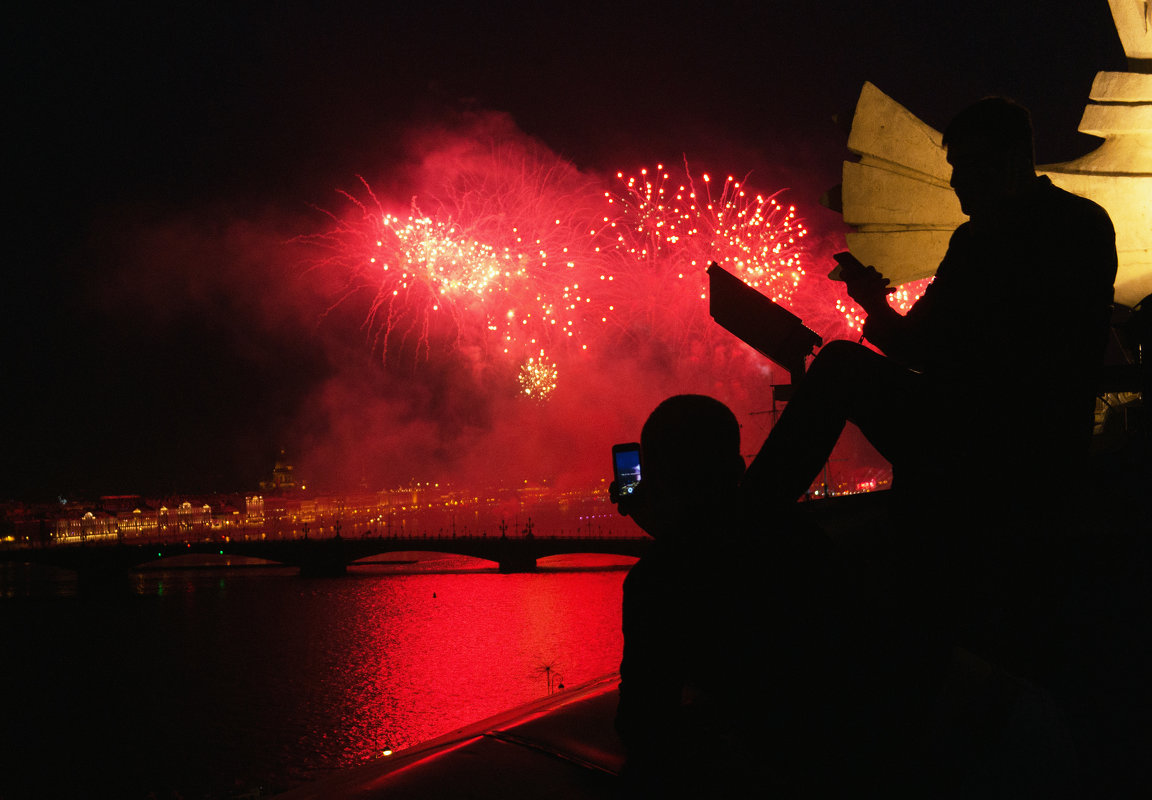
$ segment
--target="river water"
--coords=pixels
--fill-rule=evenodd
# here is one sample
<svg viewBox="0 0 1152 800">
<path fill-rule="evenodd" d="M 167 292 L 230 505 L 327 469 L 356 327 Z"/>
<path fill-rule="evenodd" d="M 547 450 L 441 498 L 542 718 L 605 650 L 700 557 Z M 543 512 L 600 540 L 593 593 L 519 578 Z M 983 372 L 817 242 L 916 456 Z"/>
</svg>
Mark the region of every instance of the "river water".
<svg viewBox="0 0 1152 800">
<path fill-rule="evenodd" d="M 414 565 L 355 567 L 343 578 L 305 579 L 282 567 L 140 573 L 130 595 L 111 598 L 78 596 L 66 575 L 31 576 L 10 566 L 0 580 L 0 797 L 224 798 L 269 795 L 365 761 L 386 748 L 401 749 L 547 694 L 561 683 L 573 686 L 616 669 L 621 655 L 620 606 L 625 559 L 562 561 L 538 573 L 503 575 L 464 559 L 438 557 Z"/>
</svg>

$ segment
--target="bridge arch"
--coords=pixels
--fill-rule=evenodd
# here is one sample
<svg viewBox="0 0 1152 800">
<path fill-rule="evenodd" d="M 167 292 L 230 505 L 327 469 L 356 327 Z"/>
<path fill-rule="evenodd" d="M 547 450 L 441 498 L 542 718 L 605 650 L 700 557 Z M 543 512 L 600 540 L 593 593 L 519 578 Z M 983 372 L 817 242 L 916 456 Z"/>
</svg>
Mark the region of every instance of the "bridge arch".
<svg viewBox="0 0 1152 800">
<path fill-rule="evenodd" d="M 391 567 L 398 571 L 403 571 L 407 568 L 416 571 L 432 571 L 438 569 L 465 571 L 495 569 L 500 565 L 498 561 L 458 552 L 449 546 L 440 548 L 415 550 L 386 548 L 377 553 L 363 556 L 347 562 L 349 567 L 365 567 L 370 566 Z"/>
<path fill-rule="evenodd" d="M 537 558 L 537 568 L 553 570 L 576 569 L 623 569 L 628 568 L 638 560 L 638 556 L 632 555 L 588 551 L 573 553 L 563 553 Z"/>
<path fill-rule="evenodd" d="M 182 565 L 193 558 L 219 557 L 225 560 L 256 559 L 263 563 L 298 567 L 303 575 L 340 575 L 346 572 L 348 565 L 393 553 L 427 552 L 452 556 L 467 556 L 498 564 L 502 572 L 534 571 L 539 560 L 561 555 L 598 554 L 639 557 L 652 544 L 648 537 L 579 538 L 575 537 L 465 537 L 361 538 L 357 539 L 336 537 L 287 539 L 144 543 L 134 544 L 124 543 L 69 545 L 0 551 L 0 559 L 7 561 L 26 561 L 63 567 L 112 583 L 145 565 L 151 568 Z"/>
</svg>

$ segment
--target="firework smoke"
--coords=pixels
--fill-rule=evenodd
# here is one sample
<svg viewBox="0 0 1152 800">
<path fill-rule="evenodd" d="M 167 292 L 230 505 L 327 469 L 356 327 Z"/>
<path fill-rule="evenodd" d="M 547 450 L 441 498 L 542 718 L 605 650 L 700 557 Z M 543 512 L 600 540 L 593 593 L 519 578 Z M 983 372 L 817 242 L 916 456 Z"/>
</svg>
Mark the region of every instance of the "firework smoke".
<svg viewBox="0 0 1152 800">
<path fill-rule="evenodd" d="M 321 251 L 311 268 L 343 275 L 343 285 L 331 308 L 359 298 L 369 298 L 363 325 L 383 360 L 426 360 L 444 351 L 476 346 L 488 357 L 500 352 L 521 365 L 552 351 L 570 349 L 581 336 L 585 314 L 580 303 L 579 261 L 587 244 L 578 204 L 588 193 L 585 179 L 560 160 L 533 147 L 479 139 L 472 150 L 455 149 L 452 161 L 440 155 L 424 164 L 424 172 L 434 171 L 427 190 L 412 198 L 407 209 L 384 203 L 364 180 L 358 193 L 341 191 L 353 210 L 344 216 L 327 215 L 337 224 L 325 233 L 300 238 Z"/>
<path fill-rule="evenodd" d="M 372 467 L 383 458 L 393 469 L 404 462 L 377 453 L 415 453 L 409 465 L 414 477 L 484 476 L 488 479 L 588 479 L 605 473 L 605 454 L 613 442 L 634 437 L 645 415 L 668 394 L 697 391 L 718 397 L 745 419 L 749 450 L 759 446 L 774 384 L 788 381 L 787 374 L 715 324 L 708 314 L 705 267 L 714 260 L 809 321 L 806 306 L 821 309 L 824 336 L 852 332 L 851 308 L 817 266 L 822 256 L 809 250 L 810 235 L 783 193 L 755 193 L 746 178 L 716 181 L 706 172 L 663 167 L 608 179 L 583 174 L 496 116 L 450 138 L 423 137 L 424 148 L 407 184 L 385 197 L 363 179 L 356 190 L 341 192 L 346 209 L 326 213 L 328 230 L 296 240 L 310 252 L 309 273 L 329 282 L 329 317 L 357 318 L 378 367 L 345 354 L 341 377 L 317 397 L 312 417 L 329 421 L 314 429 L 306 469 L 348 478 L 352 463 L 373 480 L 381 473 Z"/>
<path fill-rule="evenodd" d="M 122 271 L 99 290 L 107 312 L 154 331 L 155 346 L 140 360 L 150 368 L 117 376 L 125 385 L 162 379 L 186 426 L 202 419 L 225 433 L 179 456 L 208 474 L 227 461 L 249 478 L 228 484 L 254 486 L 283 447 L 310 489 L 384 488 L 415 480 L 514 486 L 526 480 L 585 486 L 608 475 L 610 445 L 635 439 L 647 414 L 669 394 L 698 391 L 727 402 L 743 423 L 745 452 L 755 452 L 770 427 L 773 387 L 788 375 L 717 325 L 708 314 L 704 266 L 715 259 L 794 311 L 825 338 L 856 337 L 842 285 L 823 278 L 842 242 L 834 234 L 808 232 L 784 192 L 756 194 L 754 176 L 714 181 L 688 165 L 606 176 L 585 174 L 522 133 L 503 115 L 472 115 L 465 124 L 416 131 L 398 143 L 387 174 L 351 180 L 322 213 L 311 207 L 290 215 L 225 206 L 155 224 L 109 220 L 124 247 L 113 254 Z M 193 358 L 169 360 L 165 344 L 194 322 L 201 334 Z M 181 400 L 214 370 L 224 367 L 235 377 L 206 401 Z M 171 455 L 158 439 L 139 459 L 158 463 Z M 235 404 L 232 389 L 251 402 Z"/>
</svg>

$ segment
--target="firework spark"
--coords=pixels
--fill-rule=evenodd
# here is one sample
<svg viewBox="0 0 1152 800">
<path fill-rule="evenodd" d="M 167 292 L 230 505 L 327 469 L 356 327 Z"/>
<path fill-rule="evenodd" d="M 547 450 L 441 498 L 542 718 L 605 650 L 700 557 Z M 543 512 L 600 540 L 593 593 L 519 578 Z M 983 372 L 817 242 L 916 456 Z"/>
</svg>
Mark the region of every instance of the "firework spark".
<svg viewBox="0 0 1152 800">
<path fill-rule="evenodd" d="M 587 293 L 581 289 L 575 251 L 585 244 L 582 221 L 578 232 L 567 218 L 541 206 L 540 197 L 519 192 L 523 207 L 507 209 L 511 195 L 503 196 L 503 210 L 493 207 L 495 199 L 470 188 L 455 200 L 454 213 L 444 212 L 445 200 L 431 201 L 443 210 L 435 216 L 423 213 L 414 200 L 407 216 L 390 211 L 362 178 L 362 193 L 340 192 L 352 204 L 352 212 L 343 218 L 324 211 L 336 224 L 329 232 L 302 238 L 325 252 L 312 266 L 340 274 L 343 285 L 331 308 L 365 294 L 370 298 L 363 325 L 386 362 L 399 351 L 414 352 L 417 360 L 427 360 L 435 348 L 455 349 L 467 343 L 520 360 L 546 346 L 556 350 L 585 347 L 580 336 L 586 317 Z"/>
<path fill-rule="evenodd" d="M 687 367 L 707 375 L 714 384 L 766 381 L 766 365 L 713 322 L 708 314 L 706 266 L 714 260 L 779 303 L 790 307 L 832 290 L 807 280 L 814 258 L 795 207 L 780 202 L 781 193 L 757 194 L 731 175 L 719 183 L 707 173 L 675 173 L 662 165 L 629 177 L 620 172 L 608 189 L 546 163 L 494 154 L 480 167 L 454 167 L 418 205 L 414 197 L 404 215 L 380 199 L 363 179 L 360 193 L 341 192 L 352 208 L 343 217 L 328 213 L 335 227 L 305 240 L 324 249 L 316 264 L 343 277 L 332 307 L 364 294 L 369 298 L 363 324 L 386 362 L 397 355 L 427 360 L 436 351 L 467 346 L 490 360 L 505 360 L 515 371 L 522 394 L 539 400 L 551 397 L 569 360 L 593 351 L 647 358 L 677 371 Z M 842 297 L 820 296 L 821 314 L 837 313 L 841 328 L 851 332 L 861 325 L 861 313 Z M 896 301 L 906 310 L 922 287 L 905 288 Z"/>
<path fill-rule="evenodd" d="M 743 182 L 729 176 L 716 190 L 709 174 L 694 175 L 687 165 L 678 179 L 662 164 L 654 170 L 642 169 L 635 177 L 618 173 L 615 189 L 604 192 L 606 208 L 593 235 L 606 257 L 602 297 L 610 300 L 602 320 L 627 347 L 641 347 L 661 360 L 684 364 L 708 373 L 715 381 L 764 380 L 763 363 L 750 364 L 742 345 L 715 325 L 708 313 L 706 268 L 713 260 L 779 302 L 788 305 L 805 275 L 810 256 L 803 243 L 807 233 L 794 208 L 779 203 L 779 193 L 767 196 L 749 191 Z"/>
<path fill-rule="evenodd" d="M 932 284 L 933 278 L 929 277 L 901 285 L 889 296 L 889 303 L 902 314 L 906 313 L 923 294 L 928 285 Z M 835 300 L 835 307 L 842 316 L 848 331 L 861 332 L 867 315 L 849 299 L 838 297 Z"/>
<path fill-rule="evenodd" d="M 523 394 L 530 398 L 541 401 L 547 400 L 555 389 L 558 375 L 558 371 L 555 364 L 542 352 L 537 356 L 529 357 L 520 369 L 519 381 Z"/>
<path fill-rule="evenodd" d="M 654 172 L 642 168 L 639 176 L 616 175 L 626 188 L 617 198 L 606 192 L 608 202 L 622 208 L 618 218 L 607 222 L 617 231 L 616 246 L 638 260 L 649 262 L 660 261 L 677 268 L 677 278 L 683 270 L 695 274 L 699 282 L 708 263 L 715 261 L 781 303 L 789 300 L 805 274 L 806 254 L 801 241 L 808 234 L 793 206 L 784 207 L 776 200 L 780 192 L 769 196 L 749 194 L 741 182 L 729 175 L 715 197 L 710 174 L 701 173 L 702 192 L 697 189 L 696 180 L 686 164 L 683 184 L 670 183 L 671 173 L 659 164 Z"/>
</svg>

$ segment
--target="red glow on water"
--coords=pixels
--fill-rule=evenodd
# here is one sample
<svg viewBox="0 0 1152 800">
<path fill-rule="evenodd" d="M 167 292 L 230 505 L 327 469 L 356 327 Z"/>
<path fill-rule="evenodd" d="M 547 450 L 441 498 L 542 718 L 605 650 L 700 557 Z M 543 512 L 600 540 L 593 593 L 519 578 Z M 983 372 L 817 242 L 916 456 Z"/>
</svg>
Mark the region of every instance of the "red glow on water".
<svg viewBox="0 0 1152 800">
<path fill-rule="evenodd" d="M 346 680 L 349 715 L 340 732 L 349 742 L 348 763 L 377 744 L 399 750 L 555 691 L 561 683 L 574 686 L 616 669 L 622 648 L 619 620 L 623 571 L 499 576 L 462 574 L 395 576 L 386 581 L 365 582 L 356 600 L 362 605 L 354 628 L 343 633 L 353 649 L 341 657 L 359 673 L 354 680 Z"/>
</svg>

